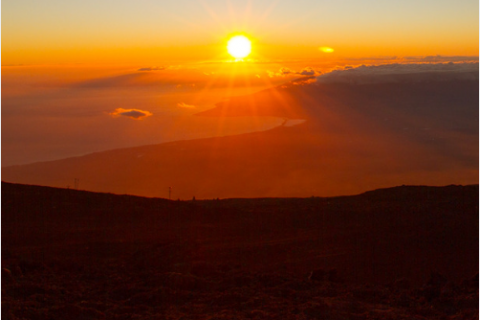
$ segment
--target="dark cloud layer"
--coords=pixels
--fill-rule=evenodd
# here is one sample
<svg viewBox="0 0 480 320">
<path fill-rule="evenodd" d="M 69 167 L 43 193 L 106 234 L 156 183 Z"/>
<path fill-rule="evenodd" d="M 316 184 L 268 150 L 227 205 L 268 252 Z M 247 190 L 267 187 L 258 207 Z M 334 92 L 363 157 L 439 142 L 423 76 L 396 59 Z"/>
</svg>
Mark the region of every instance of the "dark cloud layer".
<svg viewBox="0 0 480 320">
<path fill-rule="evenodd" d="M 401 82 L 419 82 L 449 80 L 478 80 L 479 63 L 459 63 L 449 62 L 447 63 L 430 63 L 394 64 L 374 65 L 368 66 L 364 65 L 354 68 L 348 65 L 342 69 L 333 71 L 322 75 L 317 78 L 319 83 L 348 83 L 355 84 L 378 83 Z"/>
</svg>

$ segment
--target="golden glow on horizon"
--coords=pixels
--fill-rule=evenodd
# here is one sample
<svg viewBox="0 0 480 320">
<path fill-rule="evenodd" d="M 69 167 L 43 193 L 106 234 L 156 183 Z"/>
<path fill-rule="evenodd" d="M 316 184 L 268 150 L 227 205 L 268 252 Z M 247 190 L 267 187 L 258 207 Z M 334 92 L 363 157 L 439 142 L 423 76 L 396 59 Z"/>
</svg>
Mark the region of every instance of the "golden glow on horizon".
<svg viewBox="0 0 480 320">
<path fill-rule="evenodd" d="M 234 36 L 228 41 L 227 48 L 228 53 L 237 59 L 242 59 L 246 57 L 250 54 L 251 50 L 251 41 L 246 37 L 242 35 L 238 35 L 240 36 Z"/>
</svg>

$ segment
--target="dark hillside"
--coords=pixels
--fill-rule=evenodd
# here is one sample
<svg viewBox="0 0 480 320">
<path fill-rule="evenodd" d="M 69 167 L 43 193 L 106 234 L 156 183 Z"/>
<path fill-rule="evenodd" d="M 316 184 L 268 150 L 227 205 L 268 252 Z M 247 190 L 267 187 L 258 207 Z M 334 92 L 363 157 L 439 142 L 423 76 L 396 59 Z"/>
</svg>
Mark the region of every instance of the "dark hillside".
<svg viewBox="0 0 480 320">
<path fill-rule="evenodd" d="M 478 319 L 478 185 L 437 187 L 406 186 L 377 190 L 354 196 L 327 198 L 275 198 L 181 201 L 2 183 L 2 316 L 6 319 L 146 319 L 154 318 L 237 319 L 354 319 Z"/>
</svg>

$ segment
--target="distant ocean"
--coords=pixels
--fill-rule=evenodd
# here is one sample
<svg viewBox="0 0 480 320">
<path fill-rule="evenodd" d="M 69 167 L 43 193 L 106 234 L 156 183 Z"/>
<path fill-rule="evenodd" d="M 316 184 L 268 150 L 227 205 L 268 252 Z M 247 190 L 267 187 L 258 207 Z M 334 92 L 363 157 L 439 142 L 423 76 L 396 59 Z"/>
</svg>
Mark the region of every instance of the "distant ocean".
<svg viewBox="0 0 480 320">
<path fill-rule="evenodd" d="M 99 76 L 100 80 L 84 81 L 86 76 L 73 69 L 73 77 L 68 70 L 33 70 L 18 68 L 2 72 L 2 166 L 7 166 L 54 160 L 108 150 L 168 142 L 238 134 L 271 129 L 283 123 L 284 119 L 269 117 L 220 118 L 195 116 L 195 114 L 213 107 L 228 96 L 261 90 L 261 88 L 238 89 L 224 88 L 212 88 L 208 90 L 171 83 L 135 83 L 139 73 L 134 73 L 112 77 Z M 130 83 L 118 83 L 130 75 L 129 79 Z"/>
</svg>

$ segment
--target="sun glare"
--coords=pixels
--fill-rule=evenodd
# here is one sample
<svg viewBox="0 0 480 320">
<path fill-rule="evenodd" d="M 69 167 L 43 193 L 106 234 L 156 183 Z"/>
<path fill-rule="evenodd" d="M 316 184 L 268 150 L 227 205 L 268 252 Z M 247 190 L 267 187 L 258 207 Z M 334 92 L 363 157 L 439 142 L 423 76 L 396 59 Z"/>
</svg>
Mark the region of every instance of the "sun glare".
<svg viewBox="0 0 480 320">
<path fill-rule="evenodd" d="M 251 50 L 251 42 L 247 37 L 240 35 L 239 36 L 235 36 L 231 38 L 228 42 L 227 47 L 227 49 L 230 55 L 231 55 L 238 60 L 242 59 L 246 57 L 250 54 Z"/>
</svg>

